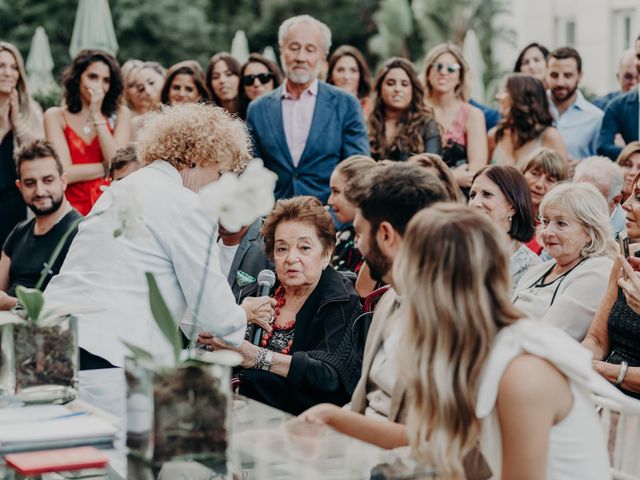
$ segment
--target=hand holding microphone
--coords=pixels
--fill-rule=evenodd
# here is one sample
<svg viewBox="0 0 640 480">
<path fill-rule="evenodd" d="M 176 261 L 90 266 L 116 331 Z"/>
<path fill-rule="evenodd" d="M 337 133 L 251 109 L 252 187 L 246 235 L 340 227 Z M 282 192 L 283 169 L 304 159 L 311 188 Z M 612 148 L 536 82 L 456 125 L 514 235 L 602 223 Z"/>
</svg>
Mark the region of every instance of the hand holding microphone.
<svg viewBox="0 0 640 480">
<path fill-rule="evenodd" d="M 257 282 L 258 284 L 257 297 L 268 297 L 272 288 L 275 284 L 276 278 L 275 274 L 271 270 L 265 269 L 258 274 Z M 255 324 L 252 337 L 252 343 L 255 345 L 260 345 L 261 338 L 265 329 L 269 332 L 271 332 L 271 327 L 270 322 L 266 327 L 259 324 Z M 270 299 L 271 301 L 269 304 L 270 309 L 269 316 L 269 322 L 273 317 L 274 313 L 273 308 L 277 303 L 274 299 Z"/>
<path fill-rule="evenodd" d="M 248 323 L 252 323 L 255 325 L 253 335 L 259 334 L 258 340 L 264 331 L 271 332 L 271 327 L 270 322 L 275 312 L 273 308 L 277 304 L 276 300 L 268 297 L 271 289 L 275 283 L 275 275 L 272 271 L 264 269 L 258 274 L 258 289 L 256 293 L 256 297 L 248 297 L 242 302 L 241 306 L 246 312 Z"/>
</svg>

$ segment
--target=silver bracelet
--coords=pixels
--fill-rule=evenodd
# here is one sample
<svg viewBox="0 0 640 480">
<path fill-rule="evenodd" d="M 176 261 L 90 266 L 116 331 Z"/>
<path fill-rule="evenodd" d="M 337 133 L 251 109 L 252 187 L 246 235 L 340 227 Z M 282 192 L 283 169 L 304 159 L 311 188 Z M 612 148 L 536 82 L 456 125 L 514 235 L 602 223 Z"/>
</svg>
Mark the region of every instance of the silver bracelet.
<svg viewBox="0 0 640 480">
<path fill-rule="evenodd" d="M 270 371 L 273 355 L 273 351 L 260 347 L 256 356 L 256 360 L 254 364 L 251 368 L 266 371 Z"/>
<path fill-rule="evenodd" d="M 620 365 L 620 371 L 616 380 L 614 384 L 615 386 L 619 386 L 622 382 L 624 379 L 627 372 L 628 367 L 628 363 L 626 361 L 622 361 Z"/>
</svg>

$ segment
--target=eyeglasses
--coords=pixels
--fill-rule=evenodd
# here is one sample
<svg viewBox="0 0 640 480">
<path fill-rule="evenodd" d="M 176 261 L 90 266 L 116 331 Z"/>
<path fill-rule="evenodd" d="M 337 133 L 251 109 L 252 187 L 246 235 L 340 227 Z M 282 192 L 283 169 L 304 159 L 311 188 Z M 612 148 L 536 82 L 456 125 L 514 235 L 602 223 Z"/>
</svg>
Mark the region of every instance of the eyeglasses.
<svg viewBox="0 0 640 480">
<path fill-rule="evenodd" d="M 263 73 L 252 75 L 246 75 L 242 77 L 242 82 L 244 86 L 249 86 L 253 85 L 256 79 L 258 79 L 260 83 L 264 85 L 274 79 L 274 74 L 269 72 Z"/>
<path fill-rule="evenodd" d="M 628 72 L 627 72 L 623 74 L 623 80 L 629 82 L 627 81 L 631 81 L 638 80 L 638 76 L 639 75 Z"/>
<path fill-rule="evenodd" d="M 443 73 L 441 72 L 446 69 L 447 74 L 452 74 L 458 72 L 461 68 L 460 64 L 456 63 L 450 64 L 436 63 L 434 66 L 435 70 L 439 73 Z"/>
</svg>

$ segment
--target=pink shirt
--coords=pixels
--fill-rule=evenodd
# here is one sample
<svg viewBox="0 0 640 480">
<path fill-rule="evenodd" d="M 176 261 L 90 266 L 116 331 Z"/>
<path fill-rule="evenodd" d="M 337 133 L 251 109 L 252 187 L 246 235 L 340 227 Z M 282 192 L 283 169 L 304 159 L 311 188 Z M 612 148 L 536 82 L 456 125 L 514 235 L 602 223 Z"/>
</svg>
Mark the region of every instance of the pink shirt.
<svg viewBox="0 0 640 480">
<path fill-rule="evenodd" d="M 294 166 L 298 166 L 301 157 L 305 147 L 310 130 L 318 92 L 318 80 L 314 80 L 308 88 L 303 91 L 299 98 L 294 98 L 287 90 L 287 81 L 285 79 L 282 97 L 282 108 L 283 122 L 286 139 L 289 150 Z"/>
</svg>

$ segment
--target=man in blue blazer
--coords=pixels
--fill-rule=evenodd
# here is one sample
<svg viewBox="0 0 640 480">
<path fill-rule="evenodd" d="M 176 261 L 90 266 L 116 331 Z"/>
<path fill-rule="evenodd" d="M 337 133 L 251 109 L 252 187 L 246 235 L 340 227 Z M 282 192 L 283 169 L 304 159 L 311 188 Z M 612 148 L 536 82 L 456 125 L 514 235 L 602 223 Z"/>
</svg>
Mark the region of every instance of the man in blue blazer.
<svg viewBox="0 0 640 480">
<path fill-rule="evenodd" d="M 280 26 L 278 36 L 282 64 L 287 77 L 281 86 L 251 103 L 248 110 L 247 123 L 254 142 L 254 156 L 262 158 L 266 167 L 275 172 L 278 176 L 275 193 L 276 198 L 286 198 L 298 195 L 313 195 L 325 203 L 330 193 L 329 178 L 336 164 L 349 156 L 356 154 L 369 155 L 369 141 L 361 107 L 357 99 L 351 94 L 317 80 L 331 45 L 331 32 L 325 24 L 307 14 L 287 19 Z"/>
<path fill-rule="evenodd" d="M 639 101 L 638 88 L 635 88 L 627 94 L 618 97 L 611 101 L 606 108 L 598 140 L 598 146 L 597 151 L 599 155 L 604 155 L 615 161 L 623 148 L 615 144 L 615 135 L 619 133 L 626 144 L 639 139 Z"/>
</svg>

